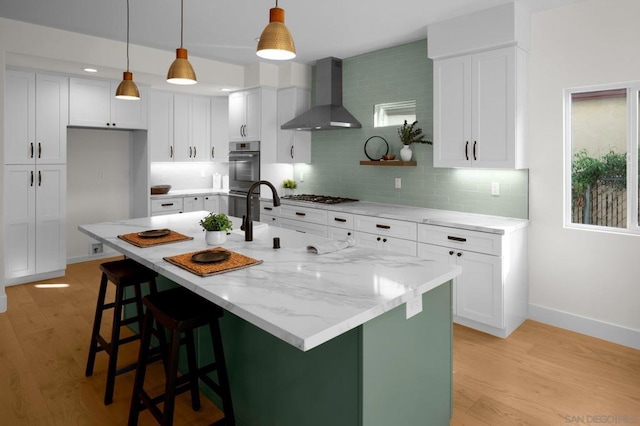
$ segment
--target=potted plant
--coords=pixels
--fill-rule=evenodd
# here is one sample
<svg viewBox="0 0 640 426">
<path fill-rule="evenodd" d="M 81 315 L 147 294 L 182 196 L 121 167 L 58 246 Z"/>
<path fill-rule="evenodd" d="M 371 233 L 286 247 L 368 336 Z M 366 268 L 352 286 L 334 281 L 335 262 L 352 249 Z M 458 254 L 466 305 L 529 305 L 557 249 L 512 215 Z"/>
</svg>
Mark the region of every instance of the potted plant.
<svg viewBox="0 0 640 426">
<path fill-rule="evenodd" d="M 410 161 L 412 156 L 412 152 L 409 146 L 414 143 L 419 143 L 432 144 L 432 142 L 424 139 L 423 130 L 415 125 L 419 122 L 415 121 L 409 125 L 406 119 L 403 125 L 397 130 L 401 141 L 404 145 L 400 152 L 400 156 L 403 161 Z"/>
<path fill-rule="evenodd" d="M 213 245 L 220 244 L 226 241 L 226 236 L 232 229 L 232 223 L 226 214 L 222 213 L 216 214 L 213 212 L 203 218 L 199 223 L 205 232 L 205 240 L 208 245 Z"/>
<path fill-rule="evenodd" d="M 282 184 L 282 188 L 284 188 L 284 194 L 287 195 L 292 195 L 297 187 L 297 183 L 293 180 L 289 179 L 285 179 Z"/>
</svg>

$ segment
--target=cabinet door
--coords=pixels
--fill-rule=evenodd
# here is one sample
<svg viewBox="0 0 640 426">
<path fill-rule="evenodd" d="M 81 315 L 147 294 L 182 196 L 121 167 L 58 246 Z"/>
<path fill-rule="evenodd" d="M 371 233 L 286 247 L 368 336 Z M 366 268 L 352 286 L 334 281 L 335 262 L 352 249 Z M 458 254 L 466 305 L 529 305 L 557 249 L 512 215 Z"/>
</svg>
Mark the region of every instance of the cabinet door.
<svg viewBox="0 0 640 426">
<path fill-rule="evenodd" d="M 229 124 L 229 141 L 234 142 L 243 141 L 244 130 L 246 118 L 245 92 L 236 92 L 229 95 L 228 102 Z"/>
<path fill-rule="evenodd" d="M 328 238 L 334 240 L 345 241 L 353 238 L 353 231 L 348 229 L 333 227 L 327 227 L 328 233 Z"/>
<path fill-rule="evenodd" d="M 279 219 L 277 216 L 261 213 L 260 216 L 260 222 L 267 223 L 269 226 L 280 227 Z"/>
<path fill-rule="evenodd" d="M 458 258 L 456 250 L 457 263 L 462 266 L 463 272 L 456 280 L 456 315 L 498 328 L 504 327 L 503 291 L 501 266 L 502 262 L 501 257 L 481 254 L 472 252 L 460 251 L 461 255 Z"/>
<path fill-rule="evenodd" d="M 307 90 L 295 88 L 289 88 L 278 91 L 277 110 L 277 157 L 276 162 L 281 163 L 311 163 L 311 133 L 292 130 L 282 130 L 280 126 L 309 109 L 309 93 Z"/>
<path fill-rule="evenodd" d="M 229 202 L 228 195 L 224 195 L 220 194 L 219 196 L 219 200 L 220 204 L 219 211 L 221 213 L 229 214 Z"/>
<path fill-rule="evenodd" d="M 42 165 L 37 167 L 36 190 L 36 273 L 43 273 L 65 269 L 66 263 L 66 165 Z"/>
<path fill-rule="evenodd" d="M 4 110 L 5 136 L 5 164 L 27 164 L 34 161 L 35 139 L 35 73 L 30 73 L 7 70 L 5 77 L 5 106 Z"/>
<path fill-rule="evenodd" d="M 148 96 L 148 92 L 147 88 L 138 85 L 138 89 L 140 93 L 140 100 L 127 100 L 115 98 L 115 92 L 120 82 L 111 82 L 111 93 L 110 91 L 111 110 L 110 114 L 112 123 L 116 128 L 131 129 L 147 129 L 147 118 Z"/>
<path fill-rule="evenodd" d="M 189 144 L 190 125 L 189 120 L 190 96 L 186 95 L 176 94 L 174 96 L 174 161 L 192 161 L 193 149 Z"/>
<path fill-rule="evenodd" d="M 209 153 L 211 161 L 220 162 L 228 162 L 229 144 L 229 100 L 225 97 L 211 97 L 211 148 Z"/>
<path fill-rule="evenodd" d="M 473 167 L 515 167 L 516 127 L 516 89 L 515 48 L 504 48 L 479 53 L 472 56 L 473 81 L 470 85 L 473 89 L 472 100 L 472 128 L 473 140 L 472 155 Z"/>
<path fill-rule="evenodd" d="M 66 164 L 67 131 L 69 108 L 69 95 L 68 78 L 43 74 L 36 74 L 36 110 L 34 155 L 38 164 Z"/>
<path fill-rule="evenodd" d="M 88 79 L 70 78 L 69 103 L 69 124 L 73 126 L 93 127 L 102 128 L 111 128 L 114 124 L 111 120 L 111 99 L 114 95 L 110 81 Z"/>
<path fill-rule="evenodd" d="M 198 211 L 205 210 L 204 204 L 205 198 L 204 196 L 188 196 L 183 198 L 183 211 L 186 212 Z"/>
<path fill-rule="evenodd" d="M 218 195 L 206 195 L 208 196 L 204 196 L 204 207 L 203 205 L 204 210 L 211 212 L 217 213 L 221 213 L 220 208 L 220 200 Z"/>
<path fill-rule="evenodd" d="M 463 56 L 434 61 L 434 167 L 453 167 L 470 166 L 473 144 L 471 137 L 471 65 L 471 56 Z"/>
<path fill-rule="evenodd" d="M 416 257 L 417 251 L 416 241 L 412 241 L 389 237 L 382 235 L 371 234 L 363 232 L 354 231 L 354 240 L 357 246 L 377 249 L 399 254 L 404 254 Z"/>
<path fill-rule="evenodd" d="M 245 120 L 244 139 L 248 141 L 261 141 L 261 97 L 260 88 L 252 89 L 246 92 L 245 97 L 245 106 L 246 110 L 245 115 Z"/>
<path fill-rule="evenodd" d="M 173 142 L 174 138 L 173 94 L 169 92 L 150 90 L 149 95 L 150 100 L 149 107 L 148 140 L 150 155 L 150 161 L 155 162 L 162 162 L 173 161 L 174 155 L 174 146 Z"/>
<path fill-rule="evenodd" d="M 191 156 L 192 161 L 210 161 L 211 131 L 211 103 L 209 97 L 193 96 L 190 100 L 189 118 L 190 128 L 189 141 L 193 151 Z"/>
<path fill-rule="evenodd" d="M 36 270 L 35 243 L 36 234 L 35 221 L 35 178 L 35 169 L 33 165 L 6 165 L 4 174 L 5 196 L 4 194 L 5 237 L 5 278 L 13 278 L 35 274 Z"/>
</svg>

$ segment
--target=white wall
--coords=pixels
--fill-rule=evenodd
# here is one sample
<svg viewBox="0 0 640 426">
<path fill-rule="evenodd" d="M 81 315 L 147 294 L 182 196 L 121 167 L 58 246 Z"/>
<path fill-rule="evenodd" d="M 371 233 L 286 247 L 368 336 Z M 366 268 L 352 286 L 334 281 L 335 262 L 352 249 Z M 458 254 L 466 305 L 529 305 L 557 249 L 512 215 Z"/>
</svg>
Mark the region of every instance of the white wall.
<svg viewBox="0 0 640 426">
<path fill-rule="evenodd" d="M 94 241 L 78 230 L 78 225 L 115 220 L 128 219 L 130 214 L 129 206 L 130 184 L 129 174 L 131 133 L 126 131 L 68 128 L 67 165 L 67 258 L 72 262 L 77 259 L 81 260 L 90 255 L 89 243 Z"/>
<path fill-rule="evenodd" d="M 640 57 L 634 43 L 640 39 L 640 25 L 636 22 L 640 12 L 640 3 L 636 0 L 589 0 L 556 9 L 532 15 L 532 46 L 529 59 L 529 102 L 530 214 L 530 316 L 534 319 L 554 324 L 588 334 L 640 348 L 640 237 L 607 233 L 572 230 L 563 228 L 563 88 L 640 80 Z"/>
</svg>

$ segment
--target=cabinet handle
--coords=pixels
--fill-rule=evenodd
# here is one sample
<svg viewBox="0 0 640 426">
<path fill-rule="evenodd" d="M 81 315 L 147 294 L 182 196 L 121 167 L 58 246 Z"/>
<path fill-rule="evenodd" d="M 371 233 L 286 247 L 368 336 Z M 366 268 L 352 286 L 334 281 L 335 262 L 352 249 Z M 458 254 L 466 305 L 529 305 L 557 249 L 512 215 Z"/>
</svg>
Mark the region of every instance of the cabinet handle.
<svg viewBox="0 0 640 426">
<path fill-rule="evenodd" d="M 353 234 L 350 232 L 348 232 L 347 235 L 350 236 Z"/>
<path fill-rule="evenodd" d="M 193 153 L 193 158 L 196 158 L 197 156 L 197 147 L 194 146 L 193 148 L 194 154 Z"/>
<path fill-rule="evenodd" d="M 34 185 L 34 171 L 31 171 L 30 176 L 30 186 L 33 187 Z"/>
<path fill-rule="evenodd" d="M 466 141 L 465 146 L 465 154 L 466 160 L 469 160 L 468 151 L 468 147 L 469 143 L 470 142 Z"/>
<path fill-rule="evenodd" d="M 477 141 L 474 141 L 473 150 L 473 158 L 475 162 L 477 160 L 476 151 Z"/>
<path fill-rule="evenodd" d="M 170 158 L 173 158 L 173 146 L 170 146 Z"/>
<path fill-rule="evenodd" d="M 41 143 L 38 143 L 38 158 L 41 158 L 42 148 Z"/>
<path fill-rule="evenodd" d="M 383 238 L 383 242 L 386 243 L 387 241 L 387 239 L 385 238 Z"/>
<path fill-rule="evenodd" d="M 449 251 L 449 255 L 453 255 L 454 253 L 454 251 Z"/>
<path fill-rule="evenodd" d="M 112 123 L 112 126 L 115 127 L 116 125 L 116 123 Z"/>
<path fill-rule="evenodd" d="M 42 183 L 42 175 L 41 171 L 38 171 L 38 186 L 43 186 L 41 185 Z"/>
<path fill-rule="evenodd" d="M 457 255 L 459 257 L 463 256 L 462 255 L 462 252 L 458 252 Z"/>
<path fill-rule="evenodd" d="M 34 144 L 32 143 L 30 143 L 30 158 L 34 158 Z"/>
<path fill-rule="evenodd" d="M 193 157 L 192 156 L 192 148 L 190 145 L 189 150 L 189 158 Z"/>
<path fill-rule="evenodd" d="M 272 217 L 272 221 L 276 221 L 276 218 L 274 217 Z"/>
<path fill-rule="evenodd" d="M 173 203 L 164 203 L 160 205 L 163 207 L 172 206 L 175 204 Z"/>
<path fill-rule="evenodd" d="M 467 239 L 462 237 L 448 236 L 448 240 L 456 241 L 461 242 L 466 242 L 467 240 Z"/>
<path fill-rule="evenodd" d="M 290 151 L 290 156 L 292 160 L 294 157 L 294 147 L 292 144 Z"/>
<path fill-rule="evenodd" d="M 263 207 L 263 209 L 269 211 L 273 210 L 272 207 L 265 207 L 267 206 Z"/>
<path fill-rule="evenodd" d="M 296 212 L 295 215 L 300 216 L 306 216 L 306 213 L 300 212 Z"/>
<path fill-rule="evenodd" d="M 109 128 L 110 125 L 111 124 L 107 122 L 106 124 Z"/>
<path fill-rule="evenodd" d="M 211 157 L 214 158 L 215 158 L 215 147 L 212 147 L 211 150 Z"/>
<path fill-rule="evenodd" d="M 382 229 L 390 229 L 390 226 L 388 225 L 376 224 L 376 227 Z"/>
<path fill-rule="evenodd" d="M 348 221 L 344 218 L 340 218 L 336 217 L 335 216 L 334 221 L 339 222 L 345 223 Z"/>
<path fill-rule="evenodd" d="M 376 240 L 379 241 L 382 239 L 379 237 L 377 237 Z"/>
</svg>

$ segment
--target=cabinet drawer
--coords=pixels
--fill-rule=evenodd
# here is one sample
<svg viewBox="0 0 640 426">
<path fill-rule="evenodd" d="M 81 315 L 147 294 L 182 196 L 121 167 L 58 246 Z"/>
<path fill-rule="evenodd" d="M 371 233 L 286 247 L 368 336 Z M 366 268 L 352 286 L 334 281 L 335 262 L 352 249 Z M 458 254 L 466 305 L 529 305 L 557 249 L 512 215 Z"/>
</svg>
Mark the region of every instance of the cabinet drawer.
<svg viewBox="0 0 640 426">
<path fill-rule="evenodd" d="M 413 256 L 417 256 L 417 242 L 393 237 L 381 236 L 357 231 L 353 233 L 356 246 L 372 248 L 387 251 L 392 253 L 403 254 Z"/>
<path fill-rule="evenodd" d="M 177 198 L 173 198 L 151 199 L 151 211 L 152 215 L 165 214 L 178 213 L 183 211 L 183 200 L 182 196 Z"/>
<path fill-rule="evenodd" d="M 327 237 L 333 240 L 345 241 L 353 237 L 354 232 L 349 229 L 339 228 L 330 226 L 326 228 L 328 233 Z"/>
<path fill-rule="evenodd" d="M 328 211 L 327 226 L 353 230 L 354 215 L 349 213 L 347 213 Z"/>
<path fill-rule="evenodd" d="M 354 215 L 354 230 L 371 233 L 377 235 L 416 241 L 417 233 L 417 224 L 413 222 L 409 222 L 375 217 Z"/>
<path fill-rule="evenodd" d="M 292 230 L 303 233 L 325 237 L 327 236 L 327 229 L 326 225 L 320 225 L 313 223 L 305 222 L 283 218 L 280 218 L 280 227 L 286 229 Z"/>
<path fill-rule="evenodd" d="M 318 209 L 288 205 L 280 205 L 280 217 L 290 219 L 313 223 L 326 226 L 327 222 L 327 211 Z"/>
<path fill-rule="evenodd" d="M 422 224 L 418 225 L 418 241 L 422 243 L 432 244 L 499 256 L 500 256 L 502 251 L 502 236 L 497 234 L 459 229 L 447 227 Z"/>
<path fill-rule="evenodd" d="M 273 226 L 279 227 L 280 225 L 278 216 L 274 216 L 269 214 L 265 214 L 261 212 L 259 221 L 263 223 L 267 223 L 268 225 Z"/>
<path fill-rule="evenodd" d="M 260 201 L 260 213 L 261 217 L 264 215 L 280 216 L 280 207 L 274 207 L 272 202 L 264 201 Z"/>
</svg>

